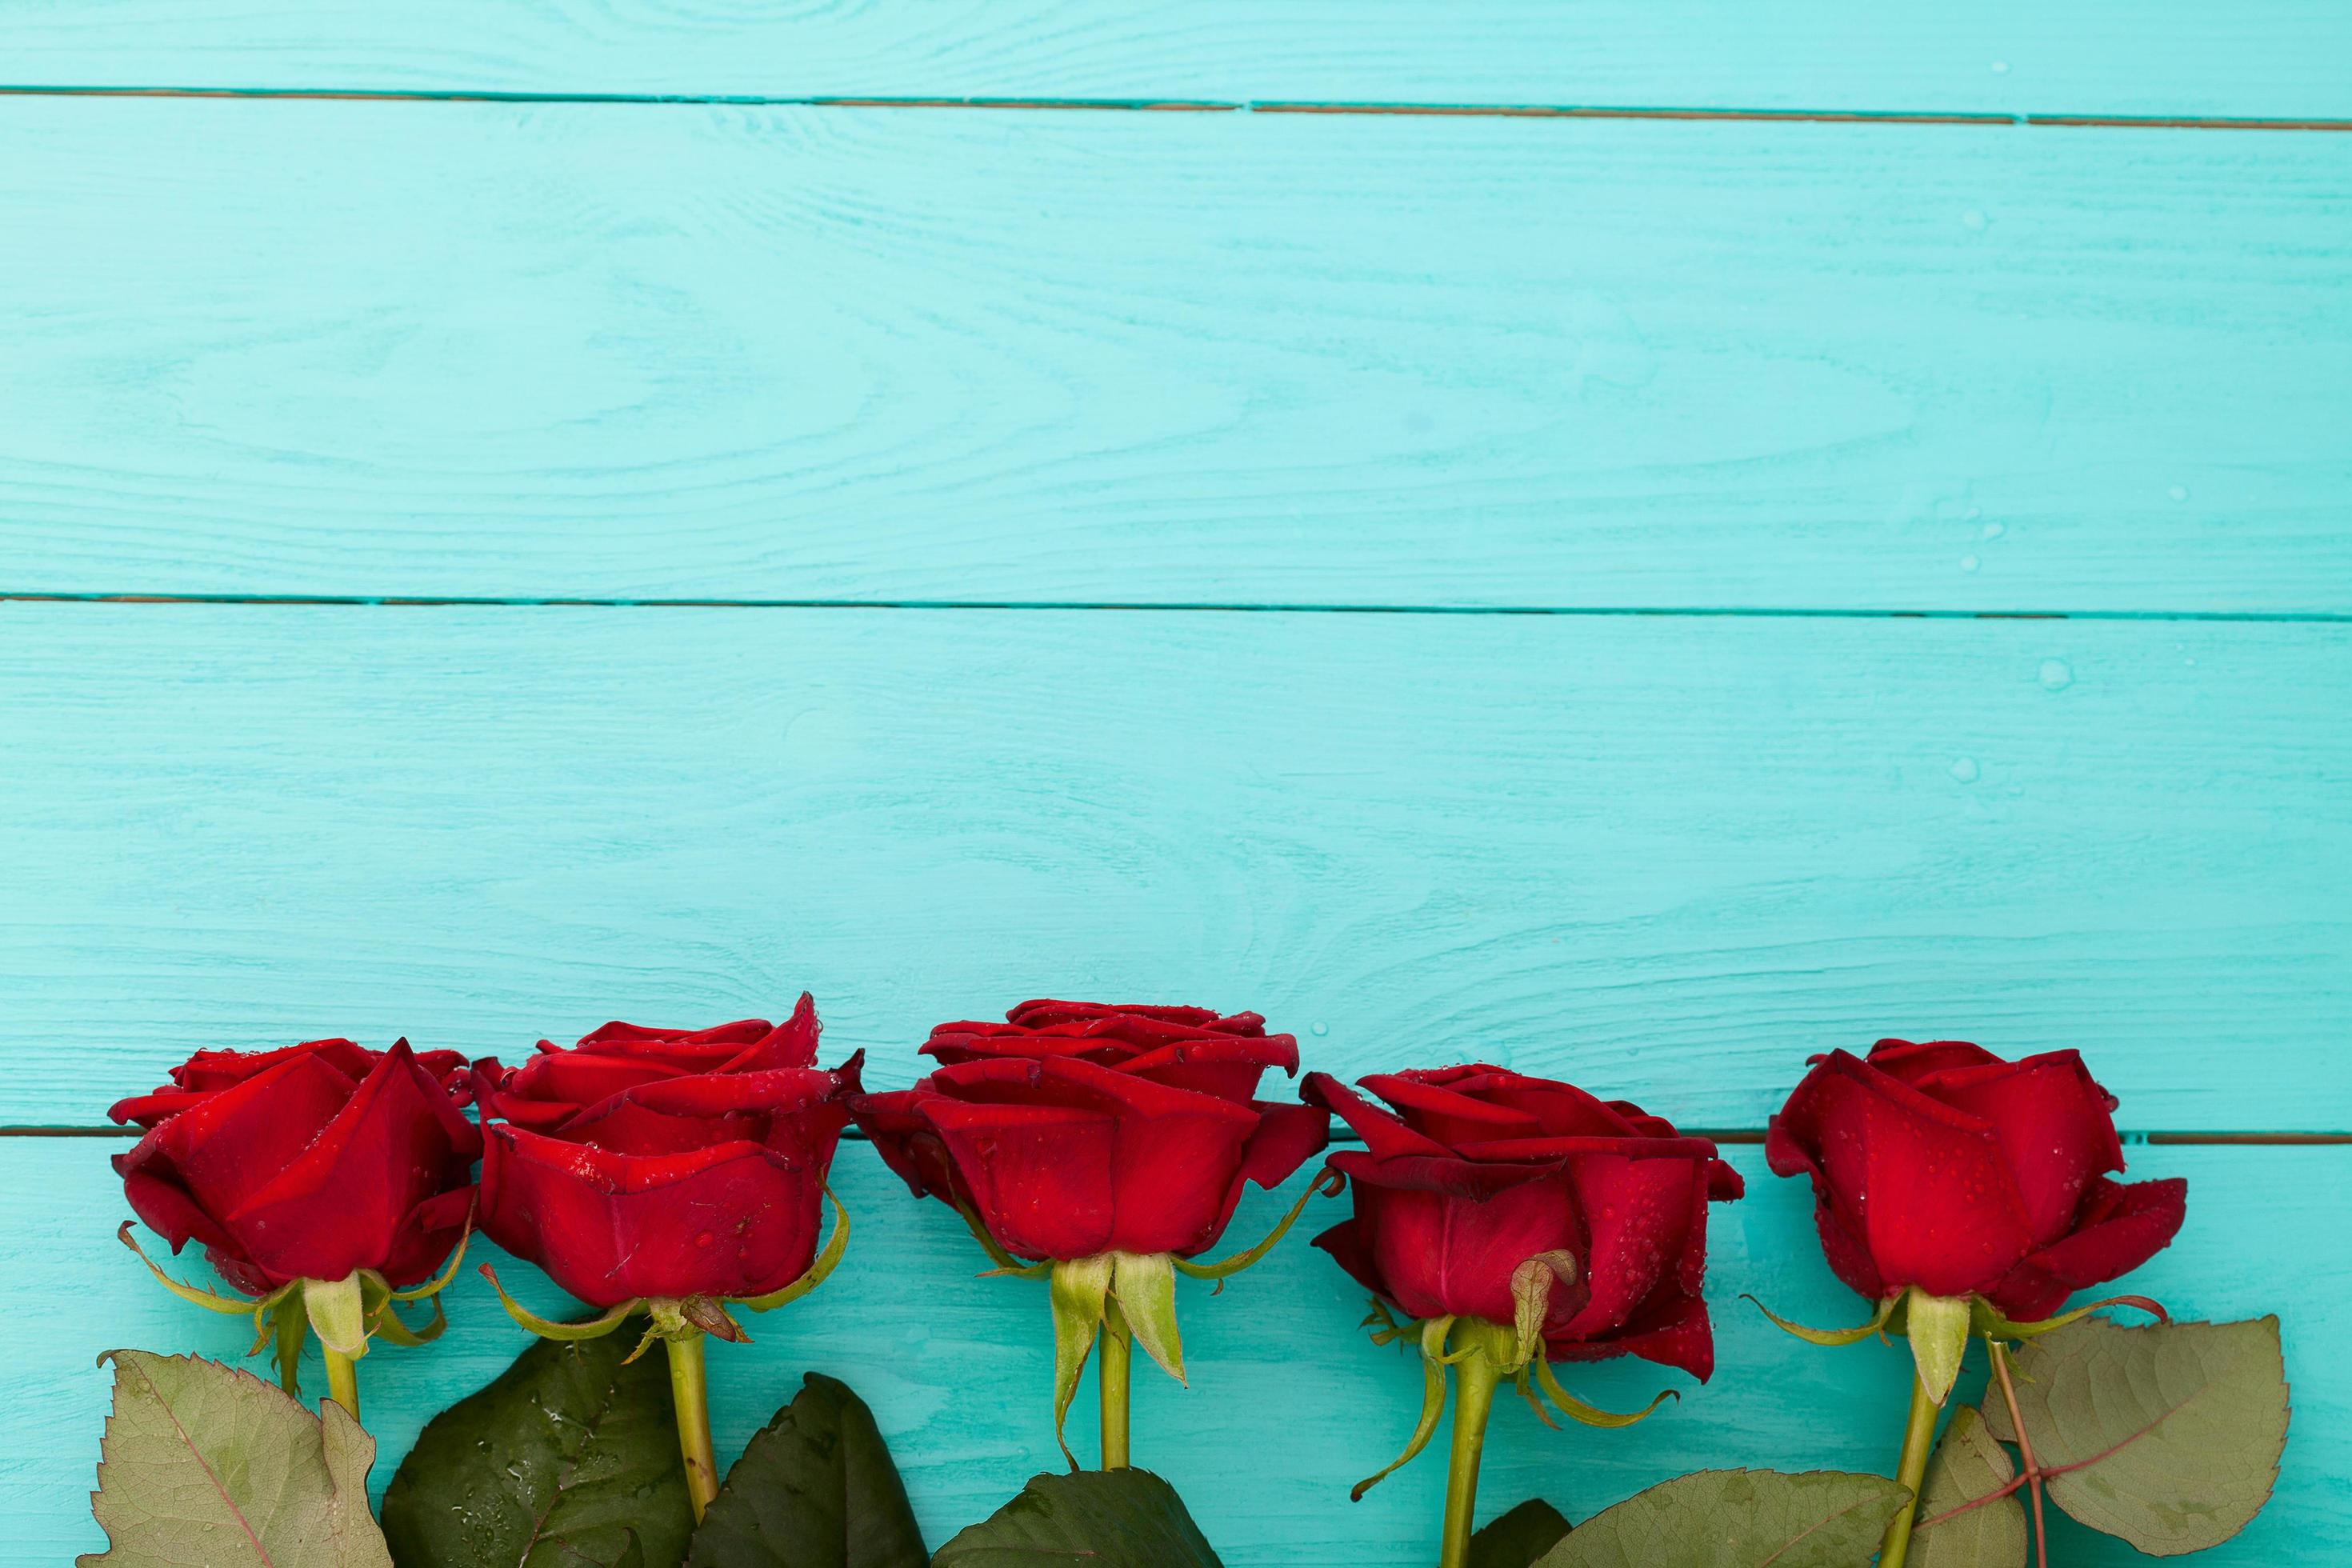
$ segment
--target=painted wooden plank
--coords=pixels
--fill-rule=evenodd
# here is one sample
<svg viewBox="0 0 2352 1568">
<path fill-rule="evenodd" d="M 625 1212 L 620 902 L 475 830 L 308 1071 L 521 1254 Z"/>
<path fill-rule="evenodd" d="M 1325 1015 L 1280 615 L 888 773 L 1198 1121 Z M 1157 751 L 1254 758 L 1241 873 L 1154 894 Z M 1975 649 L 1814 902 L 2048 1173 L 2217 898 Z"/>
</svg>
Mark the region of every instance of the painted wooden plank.
<svg viewBox="0 0 2352 1568">
<path fill-rule="evenodd" d="M 2352 1129 L 2344 1019 L 2352 1016 L 2352 627 L 2197 623 L 1009 612 L 17 605 L 0 609 L 0 700 L 11 739 L 0 787 L 8 898 L 0 907 L 0 1122 L 85 1124 L 191 1049 L 345 1034 L 506 1055 L 614 1017 L 690 1024 L 772 1011 L 812 987 L 838 1048 L 870 1048 L 874 1083 L 906 1083 L 929 1025 L 1053 993 L 1258 1007 L 1331 1071 L 1365 1071 L 1404 1057 L 1484 1055 L 1591 1080 L 1692 1126 L 1759 1127 L 1814 1051 L 1888 1035 L 1973 1037 L 2006 1052 L 2084 1047 L 2137 1129 Z"/>
<path fill-rule="evenodd" d="M 0 592 L 2352 614 L 2352 136 L 1853 126 L 463 104 L 0 100 L 0 314 L 11 346 L 0 397 Z"/>
<path fill-rule="evenodd" d="M 1411 1428 L 1420 1380 L 1403 1356 L 1361 1338 L 1362 1296 L 1306 1238 L 1313 1215 L 1295 1237 L 1217 1299 L 1190 1283 L 1181 1289 L 1190 1391 L 1138 1369 L 1135 1456 L 1176 1481 L 1231 1568 L 1426 1563 L 1438 1517 L 1443 1466 L 1431 1454 L 1350 1506 L 1346 1488 L 1387 1462 Z M 932 1543 L 991 1509 L 1036 1470 L 1059 1468 L 1050 1434 L 1050 1338 L 1041 1285 L 972 1277 L 985 1262 L 951 1213 L 910 1200 L 865 1145 L 845 1145 L 835 1178 L 856 1225 L 847 1261 L 818 1293 L 752 1326 L 756 1343 L 711 1350 L 716 1437 L 730 1456 L 811 1367 L 846 1378 L 872 1402 Z M 1574 1372 L 1570 1387 L 1627 1406 L 1672 1384 L 1684 1399 L 1627 1433 L 1546 1432 L 1513 1400 L 1497 1410 L 1481 1489 L 1486 1514 L 1539 1492 L 1578 1518 L 1668 1475 L 1706 1464 L 1883 1469 L 1899 1434 L 1906 1367 L 1899 1348 L 1811 1349 L 1784 1337 L 1737 1296 L 1752 1291 L 1781 1310 L 1829 1324 L 1860 1315 L 1820 1260 L 1802 1184 L 1771 1179 L 1753 1148 L 1731 1152 L 1749 1181 L 1749 1197 L 1714 1215 L 1710 1280 L 1720 1367 L 1709 1386 L 1627 1362 Z M 240 1356 L 250 1331 L 168 1298 L 110 1237 L 126 1210 L 100 1142 L 0 1138 L 0 1179 L 42 1201 L 17 1206 L 7 1233 L 9 1399 L 0 1405 L 0 1512 L 13 1561 L 55 1563 L 100 1542 L 87 1509 L 108 1380 L 95 1355 L 115 1345 Z M 2334 1353 L 2352 1282 L 2352 1233 L 2338 1222 L 2352 1149 L 2160 1149 L 2135 1151 L 2134 1171 L 2189 1177 L 2189 1221 L 2177 1243 L 2130 1279 L 2188 1318 L 2281 1313 L 2295 1409 L 2275 1500 L 2247 1533 L 2200 1560 L 2217 1568 L 2352 1556 L 2352 1363 Z M 470 1268 L 450 1293 L 450 1332 L 428 1350 L 372 1353 L 362 1368 L 363 1408 L 383 1451 L 373 1479 L 378 1491 L 429 1414 L 492 1377 L 524 1342 Z M 2061 1522 L 2054 1559 L 2080 1568 L 2143 1562 L 2118 1543 Z M 542 1311 L 563 1301 L 533 1270 L 482 1246 L 505 1279 Z M 1289 1195 L 1248 1200 L 1234 1234 L 1254 1236 L 1272 1223 Z"/>
<path fill-rule="evenodd" d="M 9 82 L 423 91 L 956 97 L 1649 105 L 2015 113 L 2054 110 L 2113 114 L 2300 116 L 2352 114 L 2352 19 L 2328 0 L 2132 6 L 2118 0 L 1995 0 L 1965 7 L 1886 7 L 1843 0 L 1760 7 L 1717 0 L 1610 0 L 1568 6 L 1534 0 L 1370 0 L 1108 4 L 1106 0 L 969 0 L 780 5 L 730 0 L 693 7 L 541 0 L 252 3 L 228 10 L 191 0 L 98 0 L 94 3 L 11 7 L 0 29 Z"/>
</svg>

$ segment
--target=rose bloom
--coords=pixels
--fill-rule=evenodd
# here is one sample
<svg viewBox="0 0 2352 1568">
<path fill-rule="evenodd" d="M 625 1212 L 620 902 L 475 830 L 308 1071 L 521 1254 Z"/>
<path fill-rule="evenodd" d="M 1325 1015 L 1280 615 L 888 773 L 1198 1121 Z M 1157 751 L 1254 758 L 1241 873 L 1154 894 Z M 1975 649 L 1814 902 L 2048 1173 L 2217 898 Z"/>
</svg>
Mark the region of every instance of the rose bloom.
<svg viewBox="0 0 2352 1568">
<path fill-rule="evenodd" d="M 178 1252 L 190 1239 L 203 1243 L 213 1267 L 237 1289 L 258 1298 L 299 1278 L 338 1282 L 359 1269 L 374 1269 L 397 1288 L 420 1283 L 438 1269 L 461 1237 L 474 1199 L 471 1172 L 482 1142 L 448 1086 L 464 1061 L 456 1052 L 413 1053 L 405 1039 L 379 1053 L 338 1037 L 268 1052 L 205 1051 L 171 1070 L 172 1084 L 113 1105 L 110 1117 L 147 1129 L 139 1144 L 112 1161 L 134 1212 Z"/>
<path fill-rule="evenodd" d="M 2071 1292 L 2127 1273 L 2170 1242 L 2184 1219 L 2186 1181 L 2172 1179 L 2122 1185 L 2105 1178 L 2125 1165 L 2111 1116 L 2116 1102 L 2091 1078 L 2076 1052 L 2063 1049 L 2010 1063 L 1969 1042 L 1884 1040 L 1864 1060 L 1842 1050 L 1820 1058 L 1769 1126 L 1766 1156 L 1775 1173 L 1812 1177 L 1819 1232 L 1831 1268 L 1849 1287 L 1875 1300 L 1916 1285 L 1935 1296 L 1982 1295 L 2019 1322 L 2052 1316 Z"/>
<path fill-rule="evenodd" d="M 609 1023 L 565 1050 L 541 1040 L 535 1058 L 511 1070 L 488 1058 L 475 1065 L 475 1084 L 487 1139 L 482 1186 L 482 1229 L 504 1248 L 536 1264 L 575 1299 L 604 1308 L 642 1298 L 751 1298 L 782 1289 L 812 1266 L 822 1225 L 822 1188 L 845 1118 L 845 1096 L 857 1089 L 862 1053 L 830 1072 L 814 1067 L 819 1029 L 812 997 L 804 994 L 784 1025 L 752 1018 L 698 1032 Z"/>
<path fill-rule="evenodd" d="M 1544 1331 L 1546 1357 L 1556 1362 L 1633 1355 L 1708 1377 L 1715 1355 L 1703 1293 L 1708 1203 L 1739 1197 L 1743 1183 L 1706 1139 L 1678 1135 L 1671 1124 L 1625 1101 L 1604 1102 L 1566 1083 L 1470 1065 L 1365 1078 L 1360 1081 L 1393 1110 L 1378 1107 L 1324 1073 L 1308 1075 L 1302 1094 L 1336 1112 L 1365 1140 L 1365 1149 L 1336 1152 L 1326 1162 L 1351 1181 L 1354 1216 L 1315 1238 L 1358 1281 L 1411 1319 L 1470 1316 L 1506 1325 L 1514 1323 L 1513 1272 L 1528 1258 L 1563 1249 L 1577 1262 L 1572 1287 L 1553 1291 Z"/>
<path fill-rule="evenodd" d="M 1254 1099 L 1266 1068 L 1295 1073 L 1298 1058 L 1294 1037 L 1266 1034 L 1257 1014 L 1221 1016 L 1209 1009 L 1033 1000 L 1013 1009 L 1004 1024 L 961 1022 L 938 1026 L 921 1050 L 940 1065 L 911 1090 L 860 1096 L 855 1112 L 887 1163 L 916 1191 L 968 1208 L 1004 1250 L 1030 1259 L 1075 1259 L 1110 1251 L 1193 1255 L 1215 1244 L 1230 1220 L 1246 1182 L 1275 1188 L 1326 1144 L 1329 1117 L 1318 1108 Z"/>
</svg>

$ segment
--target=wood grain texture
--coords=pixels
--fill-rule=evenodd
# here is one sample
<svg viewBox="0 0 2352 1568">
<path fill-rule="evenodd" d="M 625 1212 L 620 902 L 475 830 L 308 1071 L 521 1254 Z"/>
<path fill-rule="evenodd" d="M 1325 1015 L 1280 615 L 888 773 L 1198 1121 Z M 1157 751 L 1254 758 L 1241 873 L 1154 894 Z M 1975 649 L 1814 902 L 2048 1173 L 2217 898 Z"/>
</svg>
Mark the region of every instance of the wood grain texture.
<svg viewBox="0 0 2352 1568">
<path fill-rule="evenodd" d="M 0 203 L 18 240 L 0 249 L 0 592 L 2352 615 L 2352 136 L 1853 126 L 717 108 L 713 107 L 0 100 Z"/>
<path fill-rule="evenodd" d="M 2296 117 L 2352 114 L 2352 17 L 2328 0 L 2261 0 L 2228 6 L 2092 0 L 1992 0 L 1964 7 L 1889 7 L 1846 0 L 1756 7 L 1727 0 L 1609 0 L 1565 6 L 1538 0 L 892 0 L 883 5 L 840 0 L 703 0 L 689 7 L 623 0 L 251 1 L 230 9 L 196 0 L 38 0 L 10 6 L 0 27 L 8 83 L 578 93 L 1251 100 L 1636 105 Z"/>
<path fill-rule="evenodd" d="M 1412 1426 L 1421 1380 L 1400 1351 L 1375 1349 L 1360 1334 L 1361 1293 L 1305 1239 L 1339 1215 L 1328 1205 L 1220 1298 L 1190 1282 L 1179 1287 L 1190 1390 L 1139 1366 L 1135 1384 L 1136 1459 L 1173 1479 L 1230 1568 L 1360 1568 L 1427 1563 L 1444 1492 L 1441 1456 L 1427 1454 L 1351 1507 L 1346 1488 L 1390 1460 Z M 947 1209 L 910 1199 L 865 1145 L 844 1149 L 835 1177 L 856 1227 L 843 1268 L 812 1298 L 750 1324 L 755 1343 L 710 1349 L 715 1436 L 730 1458 L 812 1367 L 847 1379 L 873 1405 L 933 1546 L 1058 1461 L 1050 1434 L 1050 1334 L 1042 1284 L 972 1278 L 986 1262 Z M 1732 1152 L 1750 1195 L 1713 1214 L 1710 1282 L 1719 1365 L 1710 1386 L 1634 1363 L 1570 1369 L 1568 1386 L 1596 1401 L 1627 1408 L 1674 1384 L 1684 1398 L 1625 1433 L 1543 1430 L 1515 1399 L 1497 1406 L 1480 1490 L 1484 1517 L 1539 1493 L 1577 1519 L 1669 1475 L 1697 1466 L 1885 1468 L 1900 1431 L 1906 1366 L 1899 1346 L 1818 1351 L 1783 1336 L 1737 1296 L 1745 1290 L 1802 1320 L 1840 1325 L 1862 1315 L 1820 1259 L 1803 1184 L 1770 1178 L 1755 1149 Z M 2352 1552 L 2352 1363 L 2330 1352 L 2352 1280 L 2352 1234 L 2339 1221 L 2352 1150 L 2137 1150 L 2133 1173 L 2188 1177 L 2190 1217 L 2177 1243 L 2128 1279 L 2185 1317 L 2235 1318 L 2280 1310 L 2295 1411 L 2276 1498 L 2244 1535 L 2199 1560 L 2213 1568 L 2333 1561 Z M 0 1177 L 12 1192 L 41 1194 L 6 1237 L 11 1312 L 0 1320 L 11 1397 L 0 1405 L 0 1505 L 10 1521 L 9 1562 L 56 1563 L 100 1543 L 87 1512 L 108 1376 L 93 1357 L 115 1345 L 241 1356 L 251 1331 L 171 1299 L 110 1237 L 126 1210 L 102 1147 L 78 1142 L 0 1138 Z M 377 1350 L 361 1366 L 366 1422 L 382 1445 L 378 1492 L 428 1415 L 491 1378 L 523 1342 L 470 1267 L 450 1294 L 448 1336 L 424 1351 Z M 2121 1544 L 2059 1521 L 2053 1560 L 2084 1568 L 2142 1562 Z M 564 1305 L 536 1271 L 482 1245 L 504 1280 L 543 1312 Z M 1230 1235 L 1247 1242 L 1269 1227 L 1290 1194 L 1246 1201 Z M 1074 1446 L 1091 1447 L 1084 1419 L 1073 1421 Z M 207 1274 L 192 1253 L 181 1272 Z"/>
<path fill-rule="evenodd" d="M 2352 728 L 2316 717 L 2352 711 L 2352 626 L 2200 624 L 1001 612 L 15 605 L 0 608 L 0 709 L 8 714 L 0 916 L 0 1122 L 86 1124 L 189 1051 L 333 1035 L 510 1055 L 615 1017 L 697 1026 L 782 1008 L 811 987 L 839 1052 L 867 1047 L 876 1084 L 908 1082 L 928 1026 L 1045 994 L 1258 1007 L 1335 1072 L 1487 1056 L 1630 1096 L 1689 1126 L 1759 1127 L 1815 1051 L 1889 1035 L 1975 1037 L 2005 1053 L 2083 1047 L 2134 1129 L 2352 1130 L 2352 952 L 2344 890 L 2352 859 Z"/>
</svg>

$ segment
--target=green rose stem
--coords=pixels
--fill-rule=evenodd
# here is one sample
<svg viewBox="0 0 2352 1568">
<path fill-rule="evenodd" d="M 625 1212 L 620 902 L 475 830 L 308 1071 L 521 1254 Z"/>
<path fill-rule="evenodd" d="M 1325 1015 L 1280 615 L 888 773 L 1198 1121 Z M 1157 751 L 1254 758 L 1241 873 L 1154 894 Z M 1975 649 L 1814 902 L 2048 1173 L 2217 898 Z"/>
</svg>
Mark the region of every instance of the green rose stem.
<svg viewBox="0 0 2352 1568">
<path fill-rule="evenodd" d="M 1454 1414 L 1439 1568 L 1465 1568 L 1474 1525 L 1476 1490 L 1486 1428 L 1503 1371 L 1486 1353 L 1473 1353 L 1454 1368 Z"/>
<path fill-rule="evenodd" d="M 708 1390 L 702 1331 L 690 1326 L 666 1342 L 677 1425 L 694 1516 L 698 1523 L 719 1490 L 715 1455 L 708 1412 Z"/>
<path fill-rule="evenodd" d="M 709 1423 L 704 1340 L 712 1335 L 738 1343 L 751 1340 L 728 1311 L 730 1305 L 763 1313 L 797 1300 L 824 1282 L 844 1257 L 851 1230 L 848 1214 L 828 1185 L 821 1188 L 835 1219 L 831 1237 L 803 1276 L 779 1289 L 759 1297 L 640 1297 L 616 1303 L 594 1318 L 573 1323 L 556 1322 L 531 1312 L 508 1295 L 489 1264 L 480 1266 L 511 1319 L 541 1338 L 567 1342 L 596 1339 L 616 1331 L 628 1318 L 643 1312 L 650 1320 L 641 1341 L 624 1363 L 636 1361 L 658 1339 L 665 1343 L 671 1382 L 675 1420 L 694 1516 L 698 1523 L 719 1487 Z"/>
<path fill-rule="evenodd" d="M 1903 1568 L 1907 1552 L 1940 1407 L 1926 1385 L 1915 1375 L 1899 1460 L 1894 1479 L 1913 1494 L 1888 1524 L 1878 1560 L 1879 1568 Z"/>
<path fill-rule="evenodd" d="M 1513 1272 L 1514 1322 L 1507 1324 L 1465 1315 L 1400 1321 L 1377 1297 L 1365 1322 L 1376 1345 L 1416 1339 L 1423 1365 L 1423 1402 L 1415 1428 L 1402 1453 L 1386 1468 L 1353 1487 L 1349 1500 L 1360 1500 L 1375 1485 L 1418 1455 L 1434 1436 L 1446 1400 L 1449 1368 L 1453 1376 L 1454 1421 L 1439 1568 L 1467 1568 L 1475 1521 L 1477 1481 L 1486 1428 L 1497 1391 L 1507 1378 L 1547 1426 L 1557 1426 L 1544 1403 L 1580 1424 L 1611 1429 L 1631 1426 L 1646 1417 L 1674 1393 L 1663 1392 L 1640 1412 L 1618 1413 L 1599 1409 L 1567 1393 L 1550 1369 L 1543 1332 L 1553 1289 L 1575 1283 L 1577 1261 L 1566 1251 L 1550 1251 L 1526 1259 Z"/>
<path fill-rule="evenodd" d="M 2162 1305 L 2141 1296 L 2120 1296 L 2095 1301 L 2036 1322 L 2015 1322 L 1983 1296 L 1938 1297 L 1915 1285 L 1881 1299 L 1871 1321 L 1850 1329 L 1817 1330 L 1786 1320 L 1748 1296 L 1779 1328 L 1810 1343 L 1832 1349 L 1859 1342 L 1865 1338 L 1898 1333 L 1907 1338 L 1916 1371 L 1895 1478 L 1913 1496 L 1889 1523 L 1877 1561 L 1879 1568 L 1902 1568 L 1907 1558 L 1918 1500 L 1940 1411 L 1956 1381 L 1972 1332 L 1984 1337 L 2005 1393 L 2010 1389 L 2001 1341 L 2027 1341 L 2077 1321 L 2101 1309 L 2127 1305 L 2166 1322 L 2169 1318 Z"/>
<path fill-rule="evenodd" d="M 1115 1301 L 1107 1303 L 1105 1324 L 1098 1340 L 1097 1368 L 1101 1434 L 1101 1469 L 1124 1469 L 1129 1466 L 1129 1375 L 1131 1358 L 1131 1336 Z"/>
</svg>

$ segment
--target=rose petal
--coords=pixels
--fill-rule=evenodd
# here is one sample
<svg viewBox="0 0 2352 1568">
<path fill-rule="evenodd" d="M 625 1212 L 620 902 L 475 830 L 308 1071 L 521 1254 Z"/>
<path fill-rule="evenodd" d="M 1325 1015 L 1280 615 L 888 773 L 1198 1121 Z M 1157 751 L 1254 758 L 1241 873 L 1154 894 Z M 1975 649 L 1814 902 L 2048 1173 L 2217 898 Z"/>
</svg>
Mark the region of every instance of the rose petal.
<svg viewBox="0 0 2352 1568">
<path fill-rule="evenodd" d="M 1410 1128 L 1402 1120 L 1369 1101 L 1328 1074 L 1313 1071 L 1302 1080 L 1299 1091 L 1302 1101 L 1321 1107 L 1339 1116 L 1352 1131 L 1363 1138 L 1370 1154 L 1376 1160 L 1411 1154 L 1451 1159 L 1451 1152 L 1443 1144 Z"/>
<path fill-rule="evenodd" d="M 1111 1247 L 1115 1217 L 1112 1198 L 1118 1123 L 1113 1111 L 1066 1106 L 970 1102 L 934 1094 L 917 1100 L 918 1109 L 936 1131 L 977 1214 L 1000 1246 L 1024 1258 L 1087 1258 Z"/>
<path fill-rule="evenodd" d="M 445 1090 L 417 1067 L 404 1040 L 383 1056 L 369 1077 L 301 1155 L 220 1216 L 242 1252 L 273 1273 L 333 1280 L 362 1268 L 378 1268 L 394 1251 L 404 1222 L 420 1201 L 448 1186 L 453 1170 L 461 1184 L 478 1144 L 478 1133 L 456 1111 Z"/>
<path fill-rule="evenodd" d="M 814 1069 L 821 1029 L 812 994 L 803 992 L 789 1020 L 769 1031 L 720 1069 L 730 1075 L 766 1072 L 782 1069 Z"/>
<path fill-rule="evenodd" d="M 2122 1170 L 2124 1162 L 2105 1091 L 2094 1081 L 2075 1051 L 2063 1050 L 2009 1063 L 1941 1069 L 1918 1080 L 1918 1087 L 1930 1097 L 1990 1123 L 2009 1161 L 2035 1243 L 2046 1245 L 2068 1234 L 2090 1181 L 2101 1173 Z"/>
<path fill-rule="evenodd" d="M 249 1196 L 294 1163 L 351 1100 L 358 1088 L 326 1055 L 282 1052 L 277 1065 L 239 1081 L 161 1122 L 153 1135 L 157 1151 L 169 1157 L 182 1184 L 209 1212 L 227 1219 Z"/>
<path fill-rule="evenodd" d="M 1578 1261 L 1591 1298 L 1566 1328 L 1578 1338 L 1587 1338 L 1627 1325 L 1662 1284 L 1679 1276 L 1691 1236 L 1694 1206 L 1703 1226 L 1705 1172 L 1699 1160 L 1657 1160 L 1588 1154 L 1569 1159 L 1566 1167 L 1588 1237 Z M 1696 1238 L 1703 1261 L 1704 1232 Z"/>
<path fill-rule="evenodd" d="M 1369 1217 L 1372 1262 L 1401 1308 L 1422 1318 L 1449 1313 L 1475 1315 L 1506 1324 L 1515 1320 L 1512 1276 L 1521 1262 L 1539 1253 L 1565 1248 L 1580 1258 L 1587 1254 L 1586 1239 L 1563 1175 L 1549 1174 L 1482 1200 L 1458 1197 L 1429 1190 L 1366 1185 L 1356 1193 L 1359 1217 Z"/>
<path fill-rule="evenodd" d="M 971 1199 L 957 1182 L 953 1162 L 938 1132 L 920 1114 L 917 1104 L 929 1090 L 908 1090 L 858 1096 L 850 1102 L 850 1110 L 887 1167 L 899 1176 L 915 1194 L 936 1196 L 953 1205 L 971 1206 Z"/>
<path fill-rule="evenodd" d="M 1687 1372 L 1703 1383 L 1710 1379 L 1715 1362 L 1710 1321 L 1704 1300 L 1668 1290 L 1650 1302 L 1637 1320 L 1600 1340 L 1581 1341 L 1564 1336 L 1547 1336 L 1547 1358 L 1555 1361 L 1593 1361 L 1628 1354 Z"/>
<path fill-rule="evenodd" d="M 2075 1232 L 2024 1258 L 1988 1296 L 2016 1321 L 2033 1321 L 2054 1314 L 2072 1292 L 2105 1283 L 2135 1269 L 2172 1242 L 2185 1218 L 2186 1179 L 2173 1178 L 2123 1185 L 2100 1177 L 2087 1194 Z"/>
<path fill-rule="evenodd" d="M 1916 1042 L 1887 1037 L 1875 1042 L 1867 1055 L 1867 1064 L 1906 1082 L 1915 1083 L 1926 1076 L 1953 1068 L 2004 1064 L 1999 1057 L 1972 1043 L 1950 1040 Z"/>
<path fill-rule="evenodd" d="M 1767 1154 L 1776 1172 L 1811 1171 L 1818 1196 L 1832 1201 L 1839 1227 L 1865 1242 L 1875 1273 L 1888 1286 L 1916 1284 L 1937 1295 L 1968 1295 L 1997 1280 L 2032 1245 L 2028 1218 L 1990 1126 L 1839 1050 L 1809 1073 L 1768 1130 Z"/>
<path fill-rule="evenodd" d="M 1386 1100 L 1410 1128 L 1442 1144 L 1454 1147 L 1465 1142 L 1538 1136 L 1543 1130 L 1540 1122 L 1531 1114 L 1466 1094 L 1413 1073 L 1372 1075 L 1360 1080 L 1361 1087 Z"/>
<path fill-rule="evenodd" d="M 667 1182 L 614 1186 L 602 1161 L 594 1168 L 573 1161 L 586 1151 L 501 1126 L 491 1133 L 484 1171 L 484 1230 L 502 1247 L 538 1264 L 564 1289 L 592 1306 L 609 1307 L 641 1296 L 752 1297 L 782 1288 L 804 1272 L 814 1256 L 823 1205 L 816 1182 L 790 1171 L 758 1144 L 723 1144 Z"/>
</svg>

